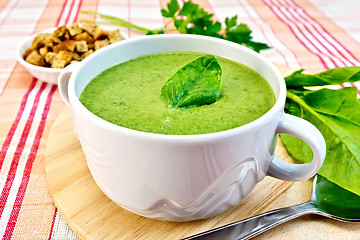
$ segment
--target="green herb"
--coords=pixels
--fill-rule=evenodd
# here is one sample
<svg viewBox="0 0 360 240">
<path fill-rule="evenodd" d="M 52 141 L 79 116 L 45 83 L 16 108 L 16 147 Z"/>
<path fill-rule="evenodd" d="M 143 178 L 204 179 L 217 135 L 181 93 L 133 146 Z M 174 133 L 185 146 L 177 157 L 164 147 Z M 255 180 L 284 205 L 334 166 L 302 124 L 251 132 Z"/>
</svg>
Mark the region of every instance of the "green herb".
<svg viewBox="0 0 360 240">
<path fill-rule="evenodd" d="M 162 16 L 169 19 L 163 28 L 153 30 L 138 26 L 120 18 L 115 17 L 95 12 L 96 11 L 82 11 L 82 13 L 91 14 L 96 14 L 103 18 L 108 20 L 108 22 L 81 21 L 84 22 L 89 22 L 103 24 L 108 24 L 137 29 L 137 30 L 144 31 L 149 35 L 154 34 L 162 34 L 166 32 L 177 31 L 184 34 L 193 34 L 210 36 L 228 40 L 248 47 L 257 52 L 270 48 L 267 44 L 253 41 L 251 34 L 252 32 L 246 24 L 242 23 L 237 24 L 237 15 L 233 17 L 225 19 L 225 31 L 222 31 L 221 23 L 213 19 L 215 15 L 206 11 L 197 4 L 193 3 L 190 1 L 185 1 L 181 9 L 177 0 L 171 0 L 167 5 L 167 9 L 161 9 Z"/>
<path fill-rule="evenodd" d="M 330 214 L 337 216 L 344 217 L 342 218 L 359 219 L 360 217 L 360 196 L 346 190 L 331 182 L 323 177 L 319 176 L 317 177 L 315 194 L 316 196 L 315 203 L 318 208 Z"/>
<path fill-rule="evenodd" d="M 316 126 L 321 132 L 325 139 L 327 147 L 326 157 L 323 165 L 318 174 L 326 178 L 330 181 L 360 196 L 360 103 L 357 97 L 357 87 L 347 87 L 336 90 L 324 88 L 319 90 L 311 90 L 303 88 L 303 86 L 310 86 L 334 84 L 341 84 L 347 82 L 354 82 L 360 80 L 360 67 L 343 67 L 329 70 L 318 74 L 310 75 L 301 73 L 303 70 L 297 71 L 285 78 L 288 88 L 285 109 L 290 114 L 306 119 Z M 288 151 L 293 157 L 301 162 L 307 162 L 312 160 L 312 153 L 309 147 L 302 141 L 296 138 L 286 135 L 282 135 L 281 137 L 284 144 Z"/>
<path fill-rule="evenodd" d="M 244 45 L 252 49 L 257 52 L 259 52 L 262 50 L 268 49 L 270 48 L 267 44 L 259 42 L 252 41 L 252 37 L 251 34 L 252 32 L 247 25 L 243 23 L 237 24 L 237 15 L 233 17 L 225 19 L 225 23 L 226 27 L 225 32 L 225 39 L 234 42 Z"/>
<path fill-rule="evenodd" d="M 219 63 L 215 57 L 211 55 L 204 55 L 192 61 L 180 69 L 171 77 L 167 81 L 161 90 L 161 97 L 172 107 L 196 107 L 201 105 L 214 103 L 219 97 L 221 89 L 221 82 L 222 70 Z"/>
</svg>

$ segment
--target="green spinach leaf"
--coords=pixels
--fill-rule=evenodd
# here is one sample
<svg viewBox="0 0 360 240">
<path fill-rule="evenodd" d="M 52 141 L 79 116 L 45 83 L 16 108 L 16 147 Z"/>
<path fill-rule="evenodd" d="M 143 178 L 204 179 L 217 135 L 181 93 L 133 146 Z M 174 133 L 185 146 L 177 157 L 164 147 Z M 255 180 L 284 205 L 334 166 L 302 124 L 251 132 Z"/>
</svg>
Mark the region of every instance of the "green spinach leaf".
<svg viewBox="0 0 360 240">
<path fill-rule="evenodd" d="M 335 68 L 316 74 L 303 74 L 304 69 L 296 71 L 289 76 L 285 77 L 286 84 L 288 88 L 300 87 L 313 86 L 338 85 L 347 82 L 355 82 L 360 80 L 360 66 L 352 66 L 346 67 Z"/>
<path fill-rule="evenodd" d="M 360 196 L 346 190 L 335 184 L 323 177 L 319 176 L 317 177 L 315 193 L 316 198 L 311 200 L 315 200 L 315 204 L 316 204 L 318 208 L 330 214 L 346 218 L 355 219 L 360 219 Z"/>
<path fill-rule="evenodd" d="M 305 96 L 303 97 L 307 104 L 317 111 L 317 112 L 345 119 L 359 126 L 360 126 L 360 103 L 357 99 L 357 87 L 346 87 L 337 90 L 333 90 L 325 88 L 317 91 L 311 91 L 305 92 Z"/>
<path fill-rule="evenodd" d="M 180 69 L 171 77 L 167 80 L 161 91 L 161 97 L 172 107 L 196 107 L 201 105 L 214 103 L 218 98 L 220 94 L 222 81 L 221 82 L 222 70 L 220 65 L 216 58 L 212 55 L 204 55 L 192 61 Z"/>
<path fill-rule="evenodd" d="M 309 90 L 289 89 L 287 93 L 286 111 L 291 114 L 306 119 L 316 126 L 321 132 L 325 139 L 327 147 L 327 154 L 323 165 L 318 174 L 324 177 L 342 187 L 360 196 L 360 104 L 356 97 L 358 90 L 354 87 L 349 88 L 343 88 L 336 90 L 329 89 Z M 284 144 L 288 151 L 293 157 L 301 162 L 307 162 L 312 160 L 312 153 L 309 147 L 305 143 L 298 139 L 287 135 L 282 135 L 281 137 Z"/>
</svg>

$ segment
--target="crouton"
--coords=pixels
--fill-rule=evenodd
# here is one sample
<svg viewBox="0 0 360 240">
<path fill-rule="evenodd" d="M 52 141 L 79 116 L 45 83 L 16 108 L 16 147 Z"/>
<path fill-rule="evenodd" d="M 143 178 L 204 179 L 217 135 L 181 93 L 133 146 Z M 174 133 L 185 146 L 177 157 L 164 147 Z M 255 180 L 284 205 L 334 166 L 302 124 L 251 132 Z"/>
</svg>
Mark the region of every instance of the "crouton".
<svg viewBox="0 0 360 240">
<path fill-rule="evenodd" d="M 49 33 L 41 33 L 37 35 L 34 39 L 32 43 L 32 44 L 31 48 L 34 49 L 39 49 L 44 46 L 45 46 L 45 40 L 47 36 L 52 35 Z"/>
<path fill-rule="evenodd" d="M 108 36 L 104 30 L 102 28 L 98 27 L 95 30 L 94 34 L 93 36 L 95 40 L 101 40 L 107 38 Z"/>
<path fill-rule="evenodd" d="M 55 59 L 55 60 L 58 59 L 62 59 L 66 61 L 68 64 L 71 60 L 73 55 L 73 52 L 64 50 L 61 50 L 57 55 Z"/>
<path fill-rule="evenodd" d="M 44 66 L 46 65 L 44 60 L 42 56 L 35 50 L 34 50 L 26 57 L 25 61 L 26 61 L 31 64 L 39 66 Z"/>
<path fill-rule="evenodd" d="M 56 60 L 54 58 L 53 64 L 52 62 L 51 68 L 65 68 L 65 67 L 67 64 L 65 60 L 60 59 Z"/>
<path fill-rule="evenodd" d="M 25 60 L 27 57 L 28 55 L 29 57 L 30 53 L 35 49 L 29 48 L 24 52 L 23 57 Z"/>
<path fill-rule="evenodd" d="M 82 60 L 88 56 L 95 51 L 93 49 L 89 49 L 89 50 L 81 55 L 82 59 Z"/>
<path fill-rule="evenodd" d="M 52 47 L 55 45 L 59 44 L 60 42 L 61 44 L 61 40 L 57 37 L 55 37 L 55 36 L 51 34 L 51 35 L 46 36 L 44 41 L 45 45 L 45 46 Z"/>
<path fill-rule="evenodd" d="M 94 38 L 93 37 L 88 34 L 90 33 L 84 32 L 79 34 L 75 36 L 74 35 L 74 40 L 79 41 L 85 40 L 88 44 L 91 43 L 95 42 L 94 41 Z"/>
<path fill-rule="evenodd" d="M 39 51 L 40 55 L 44 58 L 46 54 L 50 51 L 49 47 L 45 46 L 39 49 Z"/>
<path fill-rule="evenodd" d="M 73 51 L 72 60 L 79 61 L 83 60 L 82 59 L 80 55 L 78 53 L 74 52 Z"/>
<path fill-rule="evenodd" d="M 94 49 L 94 43 L 89 43 L 87 44 L 88 48 L 89 49 Z"/>
<path fill-rule="evenodd" d="M 109 45 L 109 40 L 107 39 L 103 39 L 105 40 L 96 40 L 94 44 L 94 50 L 96 51 L 100 49 L 101 48 L 105 47 L 105 46 Z"/>
<path fill-rule="evenodd" d="M 68 31 L 66 30 L 65 34 L 63 35 L 62 40 L 66 40 L 64 41 L 71 39 L 71 37 Z"/>
<path fill-rule="evenodd" d="M 45 57 L 45 61 L 49 64 L 51 64 L 49 65 L 53 64 L 53 62 L 57 54 L 58 53 L 51 52 L 47 52 L 49 53 L 46 53 Z"/>
<path fill-rule="evenodd" d="M 59 38 L 63 37 L 66 31 L 66 26 L 64 25 L 59 27 L 53 32 L 53 34 L 54 36 Z"/>
<path fill-rule="evenodd" d="M 79 52 L 84 52 L 88 51 L 88 46 L 85 40 L 81 40 L 83 41 L 76 41 L 76 51 Z"/>
<path fill-rule="evenodd" d="M 51 66 L 53 68 L 63 68 L 68 64 L 69 64 L 72 59 L 72 52 L 64 50 L 61 50 L 55 57 Z"/>
<path fill-rule="evenodd" d="M 76 42 L 75 40 L 66 40 L 62 42 L 54 47 L 54 52 L 59 52 L 61 50 L 67 50 L 73 52 L 75 50 Z"/>
<path fill-rule="evenodd" d="M 119 29 L 115 29 L 117 30 L 110 31 L 106 31 L 107 34 L 109 39 L 110 44 L 111 44 L 115 42 L 117 42 L 121 40 L 121 37 Z"/>
<path fill-rule="evenodd" d="M 98 28 L 98 26 L 94 24 L 88 23 L 84 23 L 82 26 L 83 29 L 91 35 L 94 36 L 97 28 Z"/>
<path fill-rule="evenodd" d="M 80 26 L 76 23 L 73 24 L 67 27 L 67 29 L 70 35 L 73 36 L 78 35 L 76 34 L 82 33 L 83 29 L 79 27 Z"/>
</svg>

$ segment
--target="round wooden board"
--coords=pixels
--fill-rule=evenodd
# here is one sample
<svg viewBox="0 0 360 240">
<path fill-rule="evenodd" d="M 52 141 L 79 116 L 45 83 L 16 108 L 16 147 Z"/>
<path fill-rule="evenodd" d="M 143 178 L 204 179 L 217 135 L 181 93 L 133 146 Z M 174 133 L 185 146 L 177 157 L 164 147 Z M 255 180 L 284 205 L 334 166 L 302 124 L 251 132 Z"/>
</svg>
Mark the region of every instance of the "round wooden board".
<svg viewBox="0 0 360 240">
<path fill-rule="evenodd" d="M 249 196 L 237 206 L 215 217 L 203 220 L 181 223 L 153 220 L 136 215 L 121 208 L 105 196 L 98 187 L 92 177 L 87 167 L 86 161 L 79 143 L 73 133 L 70 109 L 65 108 L 53 125 L 47 141 L 45 168 L 49 187 L 55 204 L 63 218 L 80 238 L 89 240 L 108 239 L 179 239 L 236 221 L 276 208 L 291 205 L 305 201 L 309 198 L 310 190 L 310 181 L 295 184 L 267 177 L 256 186 Z M 322 218 L 311 216 L 292 221 L 255 238 L 264 239 L 359 239 L 360 233 L 359 225 L 340 223 Z M 279 143 L 275 154 L 282 159 L 289 159 L 285 149 Z"/>
<path fill-rule="evenodd" d="M 70 112 L 67 108 L 59 115 L 52 128 L 47 143 L 46 160 L 45 165 L 48 182 L 53 199 L 56 206 L 64 219 L 80 238 L 85 239 L 178 239 L 241 219 L 262 212 L 263 208 L 273 201 L 293 184 L 271 178 L 267 178 L 256 186 L 256 189 L 238 206 L 229 210 L 218 216 L 208 219 L 183 223 L 179 223 L 155 220 L 146 218 L 136 215 L 121 208 L 104 195 L 98 187 L 92 177 L 87 167 L 86 161 L 78 141 L 74 136 L 73 131 Z"/>
</svg>

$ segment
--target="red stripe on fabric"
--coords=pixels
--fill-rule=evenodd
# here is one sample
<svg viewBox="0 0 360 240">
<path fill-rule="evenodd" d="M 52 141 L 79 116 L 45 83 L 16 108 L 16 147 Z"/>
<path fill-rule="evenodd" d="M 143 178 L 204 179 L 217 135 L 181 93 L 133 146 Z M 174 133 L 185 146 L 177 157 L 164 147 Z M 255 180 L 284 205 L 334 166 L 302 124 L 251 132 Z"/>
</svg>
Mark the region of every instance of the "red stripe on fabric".
<svg viewBox="0 0 360 240">
<path fill-rule="evenodd" d="M 19 123 L 25 108 L 28 98 L 30 94 L 34 88 L 37 80 L 34 77 L 30 85 L 30 86 L 27 91 L 23 97 L 20 107 L 20 108 L 14 121 L 5 139 L 5 141 L 2 146 L 0 153 L 0 171 L 1 171 L 6 155 L 7 152 L 15 132 L 17 127 Z"/>
<path fill-rule="evenodd" d="M 312 51 L 309 47 L 299 36 L 291 25 L 293 25 L 292 23 L 290 24 L 286 21 L 289 21 L 287 17 L 281 12 L 279 8 L 275 6 L 277 4 L 273 4 L 271 1 L 270 4 L 268 0 L 264 0 L 264 2 L 275 15 L 290 28 L 291 31 L 298 41 L 302 43 L 305 48 L 309 50 L 307 51 L 314 53 L 319 59 L 323 65 L 323 66 L 327 66 L 327 65 L 323 59 Z M 302 37 L 306 37 L 304 36 L 302 35 Z M 299 31 L 297 28 L 296 29 Z M 285 20 L 286 19 L 288 20 Z"/>
<path fill-rule="evenodd" d="M 339 54 L 338 58 L 342 60 L 344 64 L 345 65 L 347 66 L 357 64 L 359 63 L 352 57 L 351 56 L 352 59 L 347 58 L 344 54 L 343 49 L 345 52 L 347 51 L 343 46 L 341 50 L 337 45 L 338 42 L 329 34 L 328 34 L 326 30 L 316 22 L 313 22 L 313 21 L 309 15 L 301 9 L 301 13 L 302 11 L 304 15 L 304 20 L 310 22 L 312 27 L 316 29 L 316 30 L 323 39 L 325 39 L 330 46 Z M 333 43 L 336 42 L 336 44 Z"/>
<path fill-rule="evenodd" d="M 9 19 L 9 15 L 10 16 L 13 9 L 15 9 L 18 3 L 18 1 L 16 1 L 16 2 L 13 6 L 9 7 L 7 6 L 10 4 L 10 0 L 9 2 L 8 0 L 5 6 L 2 10 L 6 9 L 7 7 L 10 8 L 10 9 L 6 15 L 2 20 L 1 22 L 0 20 L 0 27 L 1 29 L 5 21 Z M 3 91 L 5 88 L 8 82 L 8 78 L 6 81 L 6 82 L 2 88 L 0 88 L 0 96 L 2 95 Z M 12 71 L 10 74 L 9 78 L 11 77 L 13 70 L 14 72 L 14 67 Z M 2 33 L 2 35 L 4 35 L 7 33 Z M 1 158 L 0 156 L 0 160 L 1 162 Z"/>
<path fill-rule="evenodd" d="M 307 12 L 294 2 L 289 0 L 290 1 L 282 1 L 285 5 L 289 7 L 288 12 L 290 13 L 306 27 L 308 31 L 312 31 L 307 27 L 310 26 L 313 28 L 312 32 L 318 34 L 317 41 L 320 45 L 321 44 L 326 47 L 326 50 L 337 60 L 342 62 L 342 64 L 336 64 L 337 67 L 344 66 L 358 65 L 360 63 L 358 59 L 346 48 L 329 33 L 326 29 L 307 13 Z"/>
<path fill-rule="evenodd" d="M 0 87 L 0 96 L 2 95 L 3 91 L 6 87 L 14 72 L 16 68 L 15 69 L 16 64 L 12 65 L 11 66 L 12 69 L 2 89 Z M 9 33 L 5 32 L 2 31 L 2 34 L 5 35 L 10 35 L 14 37 L 20 36 L 24 36 L 24 32 L 13 32 Z M 45 11 L 46 10 L 44 10 L 41 15 L 35 23 L 35 26 L 38 25 L 39 20 L 42 18 Z M 43 9 L 46 9 L 49 4 L 49 2 L 48 2 L 45 8 Z M 35 29 L 34 29 L 32 33 L 34 33 Z M 23 19 L 20 21 L 24 21 Z M 1 156 L 0 159 L 1 161 Z M 0 169 L 1 171 L 1 166 Z M 15 59 L 14 61 L 16 61 Z"/>
<path fill-rule="evenodd" d="M 62 7 L 60 14 L 56 23 L 56 27 L 58 27 L 62 16 L 64 12 L 64 10 L 66 6 L 68 0 L 65 0 L 65 1 Z"/>
<path fill-rule="evenodd" d="M 3 240 L 7 236 L 11 236 L 15 227 L 19 214 L 25 194 L 28 184 L 33 164 L 36 158 L 37 153 L 40 145 L 41 140 L 45 127 L 47 118 L 50 108 L 52 97 L 57 87 L 53 85 L 47 97 L 46 101 L 39 126 L 37 130 L 33 144 L 25 166 L 22 179 L 14 204 L 12 211 L 10 215 L 10 220 L 7 225 L 4 235 Z"/>
<path fill-rule="evenodd" d="M 30 153 L 26 162 L 24 171 L 22 176 L 22 180 L 20 186 L 18 190 L 12 211 L 3 236 L 3 239 L 8 239 L 13 233 L 25 194 L 30 176 L 33 164 L 35 160 L 45 126 L 48 113 L 50 108 L 51 102 L 52 97 L 56 89 L 56 85 L 53 85 L 48 95 L 42 115 Z M 4 207 L 0 209 L 0 218 L 2 214 L 15 177 L 17 167 L 21 156 L 36 113 L 37 108 L 41 94 L 45 88 L 47 84 L 46 83 L 42 83 L 40 90 L 35 98 L 34 104 L 31 110 L 30 115 L 25 126 L 19 143 L 13 158 L 5 184 L 5 186 L 0 197 L 0 203 L 4 201 Z M 71 8 L 67 17 L 67 21 L 69 17 L 73 8 Z M 63 16 L 59 16 L 59 20 L 60 18 Z M 63 8 L 66 6 L 64 4 Z"/>
<path fill-rule="evenodd" d="M 318 56 L 324 67 L 328 69 L 332 67 L 326 61 L 327 59 L 331 61 L 334 67 L 342 67 L 354 65 L 359 65 L 360 61 L 346 48 L 338 41 L 319 23 L 313 18 L 303 9 L 291 0 L 264 0 L 265 4 L 286 24 L 294 34 L 294 35 L 304 46 L 308 50 Z M 294 28 L 301 33 L 298 35 L 293 28 Z M 357 88 L 358 95 L 360 95 L 360 89 Z M 318 45 L 322 46 L 323 50 L 319 49 Z M 303 41 L 301 37 L 305 38 L 307 42 Z M 316 51 L 309 48 L 311 45 Z M 356 84 L 350 83 L 351 85 L 356 87 Z M 309 39 L 308 35 L 313 38 L 314 39 Z M 345 86 L 340 83 L 341 88 Z M 348 57 L 344 55 L 350 55 Z"/>
<path fill-rule="evenodd" d="M 71 14 L 72 11 L 74 6 L 75 0 L 72 0 L 70 8 L 70 11 L 68 11 L 68 14 L 66 18 L 65 23 L 66 25 L 69 24 L 69 21 Z"/>
<path fill-rule="evenodd" d="M 49 234 L 48 240 L 51 240 L 53 232 L 56 219 L 56 216 L 58 211 L 56 207 L 55 208 L 54 213 L 51 226 Z"/>
<path fill-rule="evenodd" d="M 294 25 L 296 29 L 301 32 L 300 37 L 297 34 L 296 36 L 308 50 L 318 56 L 321 61 L 326 69 L 331 69 L 329 68 L 344 66 L 346 65 L 341 58 L 335 56 L 333 52 L 329 48 L 329 47 L 325 45 L 326 41 L 320 41 L 313 31 L 312 31 L 303 23 L 299 24 L 299 21 L 305 22 L 302 19 L 292 14 L 292 11 L 285 7 L 277 7 L 278 10 L 282 12 L 283 16 L 287 19 L 288 22 L 284 21 L 291 29 Z M 302 41 L 301 38 L 302 37 L 307 39 L 309 45 L 306 45 L 306 42 Z M 319 49 L 318 45 L 322 46 L 323 50 Z M 310 49 L 309 46 L 312 46 L 315 50 Z M 328 61 L 332 62 L 332 65 L 329 65 Z M 343 62 L 341 64 L 337 63 L 337 61 Z M 286 8 L 286 11 L 282 10 Z M 308 38 L 311 37 L 312 39 Z"/>
<path fill-rule="evenodd" d="M 262 32 L 264 37 L 267 41 L 269 43 L 271 43 L 270 39 L 267 36 L 267 35 L 263 29 L 263 28 L 260 23 L 257 22 L 256 19 L 255 20 L 247 9 L 243 2 L 239 0 L 237 0 L 237 3 L 241 6 L 242 6 L 246 13 L 248 14 L 249 18 L 251 18 L 253 22 L 259 26 Z M 273 46 L 273 47 L 282 57 L 287 66 L 289 66 L 289 65 L 288 61 L 286 57 L 282 51 L 280 51 Z M 274 36 L 275 36 L 275 33 L 271 27 L 269 25 L 269 28 Z M 299 65 L 301 65 L 298 60 L 297 58 L 296 60 Z M 280 41 L 282 40 L 278 39 L 279 42 L 282 42 Z M 261 14 L 257 14 L 260 16 L 261 16 Z M 294 54 L 293 52 L 289 50 L 293 54 Z"/>
<path fill-rule="evenodd" d="M 41 15 L 42 16 L 38 16 L 40 17 L 36 20 L 35 25 L 36 26 L 38 26 L 39 22 L 43 17 L 46 11 L 46 10 L 48 7 L 50 3 L 50 1 L 48 1 Z M 36 30 L 36 29 L 35 27 L 32 33 L 34 34 Z"/>
<path fill-rule="evenodd" d="M 76 16 L 74 20 L 74 22 L 77 22 L 78 20 L 79 15 L 82 4 L 82 0 L 80 0 L 76 14 Z"/>
<path fill-rule="evenodd" d="M 296 18 L 288 9 L 284 8 L 279 8 L 280 11 L 287 17 L 288 21 L 292 22 L 301 33 L 302 36 L 307 40 L 309 45 L 310 45 L 317 50 L 315 51 L 309 50 L 314 53 L 319 57 L 323 59 L 326 64 L 326 69 L 333 68 L 325 61 L 324 57 L 331 61 L 334 66 L 337 67 L 339 66 L 334 59 L 334 57 L 325 45 L 320 41 L 317 38 L 312 31 L 309 30 L 305 25 L 301 25 L 297 22 L 300 20 Z M 317 46 L 320 45 L 324 48 L 325 51 L 323 51 Z M 288 10 L 286 11 L 282 11 L 282 9 Z M 311 40 L 310 38 L 311 37 L 315 40 Z"/>
<path fill-rule="evenodd" d="M 341 57 L 333 55 L 337 53 L 341 53 L 336 49 L 334 47 L 323 35 L 323 34 L 315 29 L 311 29 L 307 26 L 309 25 L 313 28 L 314 28 L 313 24 L 310 23 L 306 21 L 303 17 L 304 16 L 296 15 L 296 12 L 292 9 L 288 9 L 289 13 L 297 20 L 302 23 L 303 27 L 317 40 L 316 42 L 322 46 L 330 55 L 331 56 L 327 56 L 335 63 L 334 64 L 336 67 L 349 65 L 345 63 L 346 60 Z M 342 63 L 341 65 L 338 64 L 334 62 L 336 62 L 333 58 L 334 58 Z M 326 44 L 330 45 L 335 50 L 330 50 L 328 45 L 327 47 Z M 320 50 L 319 51 L 324 53 L 325 55 L 329 55 L 327 53 Z M 320 36 L 315 36 L 315 34 L 317 34 Z"/>
<path fill-rule="evenodd" d="M 312 23 L 314 23 L 317 28 L 319 28 L 320 32 L 326 33 L 326 35 L 328 35 L 330 39 L 336 43 L 336 45 L 338 45 L 343 49 L 340 49 L 336 46 L 334 44 L 334 48 L 336 48 L 343 57 L 351 62 L 356 65 L 360 63 L 360 60 L 355 57 L 344 45 L 335 38 L 320 24 L 303 9 L 293 1 L 287 1 L 289 5 L 291 5 L 295 6 L 300 9 L 301 9 L 302 12 L 304 12 L 304 16 L 309 19 Z M 352 59 L 349 58 L 344 56 L 341 50 L 342 50 L 346 53 L 349 54 Z M 328 41 L 329 43 L 331 42 L 329 41 Z"/>
<path fill-rule="evenodd" d="M 36 95 L 34 102 L 34 103 L 30 112 L 30 115 L 24 127 L 20 140 L 18 144 L 12 160 L 10 168 L 8 172 L 4 187 L 1 193 L 0 198 L 0 204 L 1 202 L 0 211 L 0 219 L 2 214 L 12 186 L 20 159 L 21 156 L 25 146 L 27 137 L 28 137 L 31 127 L 41 95 L 46 86 L 46 83 L 43 83 L 40 88 Z"/>
</svg>

